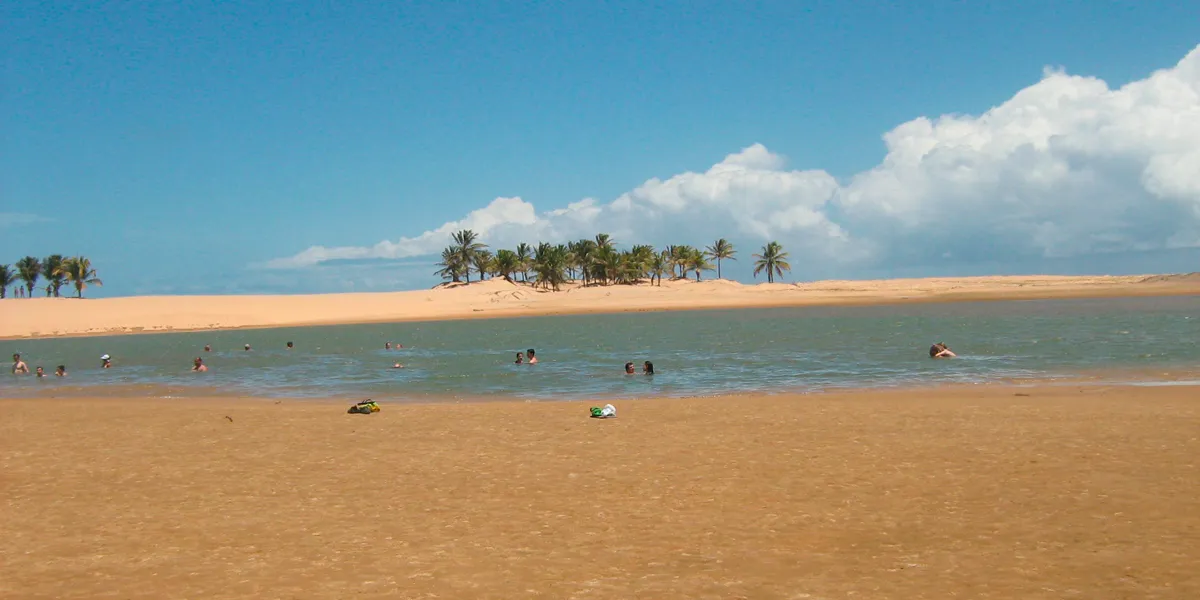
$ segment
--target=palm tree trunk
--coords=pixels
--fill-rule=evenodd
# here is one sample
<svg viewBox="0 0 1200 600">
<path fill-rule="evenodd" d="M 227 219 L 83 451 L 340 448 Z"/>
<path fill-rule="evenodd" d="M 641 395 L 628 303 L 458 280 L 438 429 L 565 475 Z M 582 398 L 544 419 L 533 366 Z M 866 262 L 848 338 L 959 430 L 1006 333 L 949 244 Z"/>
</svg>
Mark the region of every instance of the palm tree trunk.
<svg viewBox="0 0 1200 600">
<path fill-rule="evenodd" d="M 721 271 L 721 260 L 722 259 L 718 258 L 717 259 L 718 280 L 722 278 Z"/>
</svg>

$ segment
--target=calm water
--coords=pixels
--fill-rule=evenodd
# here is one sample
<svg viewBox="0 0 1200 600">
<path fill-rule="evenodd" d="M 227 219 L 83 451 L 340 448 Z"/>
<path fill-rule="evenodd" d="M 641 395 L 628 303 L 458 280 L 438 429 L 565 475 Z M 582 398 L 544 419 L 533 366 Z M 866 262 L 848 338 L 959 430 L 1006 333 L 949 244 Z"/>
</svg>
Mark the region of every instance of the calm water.
<svg viewBox="0 0 1200 600">
<path fill-rule="evenodd" d="M 414 398 L 423 397 L 517 397 L 544 399 L 697 395 L 752 391 L 814 391 L 835 388 L 1065 378 L 1086 374 L 1119 377 L 1135 372 L 1142 381 L 1168 369 L 1186 371 L 1200 364 L 1200 297 L 996 302 L 868 307 L 830 307 L 547 317 L 428 323 L 409 323 L 0 342 L 5 356 L 20 351 L 31 368 L 68 365 L 68 379 L 0 376 L 0 395 L 110 391 L 143 384 L 164 395 L 214 391 L 258 396 Z M 945 340 L 963 358 L 933 362 L 926 356 L 929 344 Z M 622 375 L 623 362 L 653 360 L 657 373 L 654 377 Z M 534 366 L 512 364 L 515 352 L 535 347 L 541 363 Z M 190 373 L 191 359 L 203 355 L 211 370 L 204 374 Z M 99 356 L 111 353 L 115 368 L 102 371 Z M 384 341 L 404 344 L 404 349 L 384 351 Z M 389 369 L 397 360 L 407 368 Z M 207 342 L 214 351 L 201 352 Z"/>
</svg>

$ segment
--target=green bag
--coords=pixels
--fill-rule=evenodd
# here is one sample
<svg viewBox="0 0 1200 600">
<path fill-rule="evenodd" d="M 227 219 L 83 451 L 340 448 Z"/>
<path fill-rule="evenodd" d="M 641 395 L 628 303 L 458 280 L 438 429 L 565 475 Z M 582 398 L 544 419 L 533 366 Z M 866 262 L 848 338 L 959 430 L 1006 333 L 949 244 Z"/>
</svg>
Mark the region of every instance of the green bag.
<svg viewBox="0 0 1200 600">
<path fill-rule="evenodd" d="M 591 407 L 590 409 L 591 417 L 601 417 L 603 414 L 603 409 L 599 407 Z"/>
</svg>

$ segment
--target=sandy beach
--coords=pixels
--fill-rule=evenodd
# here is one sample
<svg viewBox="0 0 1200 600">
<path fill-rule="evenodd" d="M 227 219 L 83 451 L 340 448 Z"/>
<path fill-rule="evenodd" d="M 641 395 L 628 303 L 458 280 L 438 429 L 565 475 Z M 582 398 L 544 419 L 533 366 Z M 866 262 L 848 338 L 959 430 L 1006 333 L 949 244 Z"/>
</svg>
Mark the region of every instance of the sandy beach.
<svg viewBox="0 0 1200 600">
<path fill-rule="evenodd" d="M 1200 389 L 1177 387 L 993 388 L 617 402 L 619 419 L 586 419 L 588 402 L 385 405 L 377 415 L 346 415 L 342 403 L 221 399 L 94 399 L 0 400 L 0 465 L 5 494 L 0 530 L 0 597 L 9 598 L 779 598 L 1090 598 L 1200 598 Z"/>
<path fill-rule="evenodd" d="M 733 308 L 1061 298 L 1188 295 L 1200 294 L 1200 275 L 1062 277 L 1058 276 L 1030 276 L 908 279 L 745 285 L 725 280 L 667 281 L 662 285 L 568 286 L 558 293 L 500 280 L 409 292 L 259 296 L 186 296 L 130 297 L 88 300 L 39 298 L 0 300 L 0 339 L 121 334 L 178 331 L 549 315 Z"/>
</svg>

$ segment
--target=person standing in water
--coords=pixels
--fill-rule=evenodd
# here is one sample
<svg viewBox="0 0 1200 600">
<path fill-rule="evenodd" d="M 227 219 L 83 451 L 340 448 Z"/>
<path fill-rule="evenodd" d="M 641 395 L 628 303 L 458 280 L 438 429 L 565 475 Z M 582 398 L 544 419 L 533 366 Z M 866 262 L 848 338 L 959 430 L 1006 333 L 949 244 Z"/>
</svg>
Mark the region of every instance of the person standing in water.
<svg viewBox="0 0 1200 600">
<path fill-rule="evenodd" d="M 538 360 L 535 355 L 535 350 L 532 348 L 526 350 L 526 354 L 528 358 L 528 364 L 537 364 Z"/>
<path fill-rule="evenodd" d="M 194 359 L 193 364 L 192 371 L 199 372 L 205 372 L 208 370 L 207 366 L 203 364 L 202 358 L 198 357 Z"/>
<path fill-rule="evenodd" d="M 208 344 L 207 343 L 204 347 L 204 352 L 211 352 L 211 346 Z"/>
<path fill-rule="evenodd" d="M 56 370 L 55 375 L 58 377 L 63 377 L 67 376 L 65 365 L 59 365 Z"/>
<path fill-rule="evenodd" d="M 627 362 L 624 366 L 624 370 L 625 374 L 635 374 L 634 363 L 632 362 Z"/>
<path fill-rule="evenodd" d="M 524 364 L 524 355 L 521 351 L 516 353 L 516 358 L 514 362 L 514 364 L 515 364 L 519 365 Z"/>
<path fill-rule="evenodd" d="M 935 359 L 942 358 L 952 358 L 956 357 L 956 354 L 950 350 L 944 342 L 940 342 L 930 347 L 929 353 L 930 357 Z"/>
<path fill-rule="evenodd" d="M 21 360 L 20 354 L 13 354 L 12 374 L 28 374 L 29 370 L 25 362 Z"/>
<path fill-rule="evenodd" d="M 286 344 L 286 348 L 290 350 L 291 349 L 293 349 L 293 342 L 289 341 Z"/>
<path fill-rule="evenodd" d="M 39 378 L 43 378 L 47 376 L 43 368 L 44 367 L 38 366 L 35 370 L 35 376 Z"/>
<path fill-rule="evenodd" d="M 102 369 L 110 369 L 112 366 L 111 358 L 109 354 L 105 354 L 101 356 L 102 364 Z"/>
<path fill-rule="evenodd" d="M 652 362 L 648 361 L 644 361 L 643 368 L 643 375 L 654 375 L 654 368 Z"/>
</svg>

